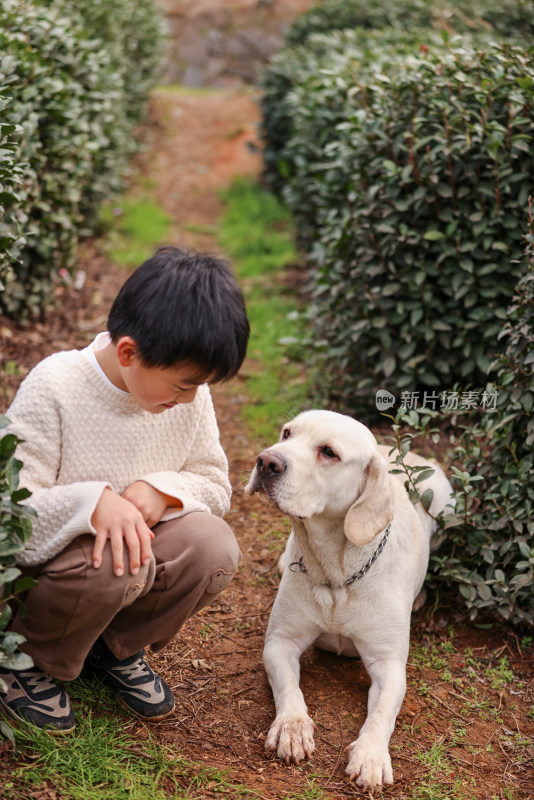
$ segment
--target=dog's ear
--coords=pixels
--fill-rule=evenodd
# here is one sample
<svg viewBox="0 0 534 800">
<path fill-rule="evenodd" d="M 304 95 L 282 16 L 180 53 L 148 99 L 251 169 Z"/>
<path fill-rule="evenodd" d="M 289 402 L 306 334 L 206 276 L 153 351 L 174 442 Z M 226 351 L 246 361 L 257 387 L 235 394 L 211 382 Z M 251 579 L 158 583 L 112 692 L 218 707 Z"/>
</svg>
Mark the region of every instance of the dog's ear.
<svg viewBox="0 0 534 800">
<path fill-rule="evenodd" d="M 353 543 L 359 546 L 369 543 L 380 531 L 384 530 L 393 518 L 393 505 L 392 492 L 387 464 L 378 453 L 374 453 L 371 458 L 365 470 L 365 481 L 362 493 L 350 508 L 345 518 L 344 529 L 346 537 Z"/>
</svg>

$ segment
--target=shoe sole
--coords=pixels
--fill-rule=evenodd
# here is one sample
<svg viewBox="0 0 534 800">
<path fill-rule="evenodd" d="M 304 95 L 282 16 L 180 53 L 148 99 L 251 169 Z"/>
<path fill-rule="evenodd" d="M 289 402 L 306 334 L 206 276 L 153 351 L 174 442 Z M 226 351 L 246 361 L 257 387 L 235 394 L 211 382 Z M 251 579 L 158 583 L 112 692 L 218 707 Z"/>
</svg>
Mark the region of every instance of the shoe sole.
<svg viewBox="0 0 534 800">
<path fill-rule="evenodd" d="M 128 705 L 119 693 L 117 691 L 116 695 L 116 699 L 119 705 L 131 715 L 135 716 L 137 719 L 148 722 L 157 722 L 162 720 L 168 717 L 174 712 L 175 708 L 175 702 L 172 708 L 168 711 L 160 715 L 148 717 L 141 714 Z"/>
<path fill-rule="evenodd" d="M 0 697 L 0 706 L 6 715 L 17 724 L 21 724 L 27 726 L 34 726 L 41 730 L 54 735 L 62 736 L 70 733 L 74 731 L 76 726 L 75 724 L 70 728 L 56 728 L 51 725 L 40 727 L 36 723 L 26 719 L 23 717 L 16 714 L 4 701 L 2 697 Z"/>
</svg>

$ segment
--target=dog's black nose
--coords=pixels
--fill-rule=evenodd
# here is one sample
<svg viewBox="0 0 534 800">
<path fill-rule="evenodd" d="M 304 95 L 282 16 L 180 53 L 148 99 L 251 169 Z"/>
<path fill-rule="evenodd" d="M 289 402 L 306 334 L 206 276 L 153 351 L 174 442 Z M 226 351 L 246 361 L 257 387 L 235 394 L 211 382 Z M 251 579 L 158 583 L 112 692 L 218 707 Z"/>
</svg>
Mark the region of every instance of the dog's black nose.
<svg viewBox="0 0 534 800">
<path fill-rule="evenodd" d="M 287 468 L 287 464 L 283 456 L 273 451 L 265 450 L 257 456 L 256 464 L 262 478 L 267 478 L 281 475 Z"/>
</svg>

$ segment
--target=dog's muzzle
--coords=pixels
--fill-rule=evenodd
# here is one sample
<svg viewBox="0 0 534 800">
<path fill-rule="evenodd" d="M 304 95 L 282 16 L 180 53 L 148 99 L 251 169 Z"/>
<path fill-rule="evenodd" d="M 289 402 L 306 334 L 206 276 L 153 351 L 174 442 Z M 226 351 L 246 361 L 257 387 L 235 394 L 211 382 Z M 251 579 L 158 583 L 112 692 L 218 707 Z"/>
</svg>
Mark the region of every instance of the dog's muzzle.
<svg viewBox="0 0 534 800">
<path fill-rule="evenodd" d="M 284 457 L 280 454 L 269 450 L 265 450 L 259 454 L 256 460 L 256 464 L 250 479 L 249 483 L 245 489 L 247 494 L 252 494 L 262 488 L 270 495 L 269 489 L 275 481 L 279 479 L 287 471 L 287 463 Z"/>
<path fill-rule="evenodd" d="M 256 458 L 256 466 L 262 481 L 267 480 L 267 481 L 279 478 L 287 469 L 287 463 L 284 457 L 280 454 L 269 450 L 265 450 Z"/>
</svg>

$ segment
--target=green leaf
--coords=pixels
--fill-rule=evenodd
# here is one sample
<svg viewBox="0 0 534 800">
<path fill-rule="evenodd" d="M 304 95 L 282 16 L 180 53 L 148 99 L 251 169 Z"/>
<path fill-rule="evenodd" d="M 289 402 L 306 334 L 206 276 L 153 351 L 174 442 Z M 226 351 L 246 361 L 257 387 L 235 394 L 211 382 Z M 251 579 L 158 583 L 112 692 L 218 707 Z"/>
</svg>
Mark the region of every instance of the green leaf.
<svg viewBox="0 0 534 800">
<path fill-rule="evenodd" d="M 5 467 L 4 472 L 9 488 L 11 493 L 15 492 L 18 486 L 21 463 L 15 457 L 11 457 L 8 461 Z"/>
<path fill-rule="evenodd" d="M 37 585 L 38 581 L 33 578 L 29 577 L 23 577 L 18 580 L 16 580 L 12 590 L 14 594 L 22 593 L 27 591 Z"/>
<path fill-rule="evenodd" d="M 23 550 L 23 545 L 18 542 L 13 542 L 5 541 L 0 543 L 0 558 L 17 553 Z"/>
<path fill-rule="evenodd" d="M 460 585 L 459 590 L 463 597 L 469 601 L 473 601 L 476 596 L 476 589 L 472 586 L 464 585 Z"/>
<path fill-rule="evenodd" d="M 531 548 L 527 542 L 523 541 L 519 541 L 518 544 L 519 549 L 522 555 L 527 559 L 534 557 L 534 548 Z"/>
<path fill-rule="evenodd" d="M 383 369 L 384 375 L 388 376 L 392 375 L 396 367 L 396 359 L 391 356 L 386 358 L 383 365 Z"/>
<path fill-rule="evenodd" d="M 30 656 L 24 653 L 16 653 L 12 655 L 4 655 L 0 650 L 0 667 L 9 670 L 27 670 L 33 668 L 33 662 Z"/>
<path fill-rule="evenodd" d="M 393 161 L 386 159 L 383 163 L 384 168 L 388 173 L 392 174 L 396 174 L 399 170 L 398 166 Z"/>
<path fill-rule="evenodd" d="M 6 604 L 0 613 L 0 630 L 5 630 L 10 621 L 12 617 L 12 610 L 10 606 Z"/>
<path fill-rule="evenodd" d="M 433 476 L 435 473 L 435 469 L 430 467 L 418 471 L 414 480 L 416 484 L 426 480 Z"/>
<path fill-rule="evenodd" d="M 428 511 L 432 503 L 434 497 L 434 493 L 432 489 L 428 488 L 421 494 L 421 503 L 424 509 Z"/>
<path fill-rule="evenodd" d="M 21 574 L 18 568 L 5 568 L 0 570 L 0 585 L 10 583 L 14 580 Z"/>
<path fill-rule="evenodd" d="M 512 583 L 516 592 L 527 587 L 534 586 L 534 576 L 531 570 L 530 572 L 524 575 L 517 575 L 512 579 Z"/>
<path fill-rule="evenodd" d="M 19 645 L 25 641 L 25 638 L 20 634 L 10 631 L 5 634 L 1 642 L 1 648 L 4 654 L 8 656 L 12 656 L 17 650 Z"/>
<path fill-rule="evenodd" d="M 477 586 L 477 591 L 479 595 L 482 599 L 486 601 L 491 599 L 492 595 L 491 589 L 486 584 L 482 583 Z"/>
<path fill-rule="evenodd" d="M 408 492 L 409 498 L 413 505 L 417 505 L 421 500 L 421 496 L 419 492 L 415 490 L 409 490 Z"/>
<path fill-rule="evenodd" d="M 12 456 L 16 449 L 19 439 L 13 434 L 6 434 L 0 441 L 0 459 L 8 459 Z"/>
<path fill-rule="evenodd" d="M 0 720 L 0 731 L 3 736 L 10 741 L 15 749 L 17 744 L 16 742 L 15 735 L 13 728 L 6 722 Z M 4 691 L 7 691 L 7 687 L 4 681 L 0 675 L 0 688 L 3 688 Z"/>
</svg>

